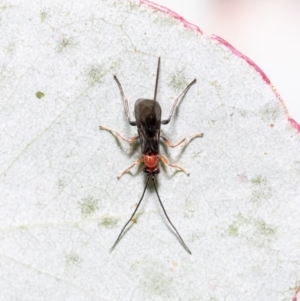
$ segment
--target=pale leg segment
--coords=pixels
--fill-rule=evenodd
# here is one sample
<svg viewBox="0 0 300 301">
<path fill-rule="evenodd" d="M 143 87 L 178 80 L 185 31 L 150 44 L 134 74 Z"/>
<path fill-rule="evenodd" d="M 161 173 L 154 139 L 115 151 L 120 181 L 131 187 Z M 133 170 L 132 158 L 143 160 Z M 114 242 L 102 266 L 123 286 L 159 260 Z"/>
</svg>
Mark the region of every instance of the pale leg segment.
<svg viewBox="0 0 300 301">
<path fill-rule="evenodd" d="M 171 164 L 165 156 L 161 155 L 159 155 L 159 157 L 163 162 L 165 164 L 171 167 L 176 168 L 184 172 L 185 174 L 189 175 L 189 174 L 185 169 L 180 166 L 173 164 Z"/>
<path fill-rule="evenodd" d="M 143 162 L 144 159 L 143 156 L 138 159 L 131 165 L 122 172 L 117 178 L 119 179 L 127 172 L 136 165 L 142 162 Z"/>
<path fill-rule="evenodd" d="M 136 136 L 128 139 L 123 137 L 121 134 L 114 130 L 103 126 L 100 126 L 99 129 L 101 130 L 105 130 L 110 132 L 115 136 L 131 144 L 132 143 L 136 141 L 139 137 L 140 136 Z"/>
<path fill-rule="evenodd" d="M 203 133 L 196 133 L 185 137 L 176 144 L 174 145 L 173 146 L 172 142 L 162 135 L 159 137 L 163 139 L 168 146 L 173 148 L 178 146 L 185 142 L 187 143 L 189 141 L 187 140 L 191 140 L 197 137 L 203 137 Z"/>
</svg>

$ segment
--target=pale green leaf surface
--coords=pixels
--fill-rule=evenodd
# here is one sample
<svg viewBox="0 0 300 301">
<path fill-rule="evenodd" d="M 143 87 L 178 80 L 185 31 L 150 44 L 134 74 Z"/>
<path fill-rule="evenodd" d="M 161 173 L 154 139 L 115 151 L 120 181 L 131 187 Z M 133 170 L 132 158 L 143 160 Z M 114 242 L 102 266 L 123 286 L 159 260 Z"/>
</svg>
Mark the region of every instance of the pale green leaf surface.
<svg viewBox="0 0 300 301">
<path fill-rule="evenodd" d="M 0 35 L 1 54 L 0 75 L 1 176 L 0 189 L 0 300 L 272 300 L 292 300 L 300 278 L 299 194 L 300 186 L 300 157 L 299 134 L 289 121 L 286 111 L 278 95 L 261 72 L 241 55 L 214 37 L 206 35 L 167 13 L 138 2 L 93 0 L 81 2 L 39 1 L 28 3 L 10 0 L 1 6 Z M 116 140 L 109 132 L 99 131 L 99 124 L 119 130 L 126 137 L 134 136 L 136 128 L 127 125 L 121 96 L 113 76 L 118 75 L 129 101 L 131 113 L 136 99 L 153 97 L 157 59 L 160 55 L 162 60 L 158 96 L 165 119 L 168 115 L 174 99 L 189 82 L 197 77 L 197 82 L 184 97 L 170 124 L 161 129 L 174 143 L 190 133 L 203 132 L 205 137 L 195 139 L 185 147 L 177 149 L 160 148 L 172 162 L 182 165 L 190 172 L 190 176 L 164 167 L 158 178 L 159 192 L 168 213 L 193 254 L 189 255 L 180 244 L 163 215 L 153 189 L 148 189 L 135 223 L 128 230 L 113 252 L 108 253 L 121 228 L 128 219 L 141 195 L 145 182 L 141 167 L 117 180 L 116 176 L 140 156 L 138 145 L 131 146 Z"/>
</svg>

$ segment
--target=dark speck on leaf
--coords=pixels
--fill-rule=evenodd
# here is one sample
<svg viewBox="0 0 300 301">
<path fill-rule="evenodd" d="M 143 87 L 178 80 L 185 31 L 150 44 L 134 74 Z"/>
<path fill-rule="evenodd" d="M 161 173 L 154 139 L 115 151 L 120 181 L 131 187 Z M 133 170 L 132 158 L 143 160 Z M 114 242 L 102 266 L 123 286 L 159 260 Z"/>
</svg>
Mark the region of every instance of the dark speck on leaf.
<svg viewBox="0 0 300 301">
<path fill-rule="evenodd" d="M 40 90 L 39 92 L 38 90 L 35 94 L 38 99 L 40 99 L 46 95 L 42 92 Z"/>
</svg>

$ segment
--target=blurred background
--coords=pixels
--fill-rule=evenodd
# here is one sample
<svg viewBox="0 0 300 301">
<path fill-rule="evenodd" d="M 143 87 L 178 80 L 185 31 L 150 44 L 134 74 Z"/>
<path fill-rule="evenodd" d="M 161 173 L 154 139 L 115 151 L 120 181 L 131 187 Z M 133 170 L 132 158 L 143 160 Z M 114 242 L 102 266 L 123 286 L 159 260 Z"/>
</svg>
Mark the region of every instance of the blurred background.
<svg viewBox="0 0 300 301">
<path fill-rule="evenodd" d="M 290 115 L 300 124 L 300 0 L 253 0 L 251 1 L 241 0 L 153 0 L 151 1 L 168 8 L 180 15 L 188 21 L 196 25 L 205 33 L 218 35 L 230 43 L 238 50 L 254 61 L 267 75 L 283 99 Z"/>
</svg>

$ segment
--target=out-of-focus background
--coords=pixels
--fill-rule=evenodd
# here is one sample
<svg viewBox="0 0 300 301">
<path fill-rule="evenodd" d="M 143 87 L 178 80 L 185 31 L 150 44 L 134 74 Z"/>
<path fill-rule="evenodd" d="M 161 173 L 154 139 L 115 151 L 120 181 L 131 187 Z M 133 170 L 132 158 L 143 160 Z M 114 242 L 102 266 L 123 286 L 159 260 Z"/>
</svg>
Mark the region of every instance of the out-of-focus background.
<svg viewBox="0 0 300 301">
<path fill-rule="evenodd" d="M 166 7 L 172 10 L 183 17 L 188 21 L 196 25 L 206 33 L 218 35 L 230 43 L 238 50 L 254 61 L 267 75 L 283 99 L 292 118 L 294 118 L 300 124 L 300 0 L 254 0 L 250 1 L 240 0 L 211 0 L 207 1 L 201 0 L 152 0 L 153 2 Z"/>
</svg>

